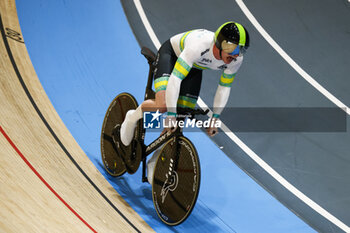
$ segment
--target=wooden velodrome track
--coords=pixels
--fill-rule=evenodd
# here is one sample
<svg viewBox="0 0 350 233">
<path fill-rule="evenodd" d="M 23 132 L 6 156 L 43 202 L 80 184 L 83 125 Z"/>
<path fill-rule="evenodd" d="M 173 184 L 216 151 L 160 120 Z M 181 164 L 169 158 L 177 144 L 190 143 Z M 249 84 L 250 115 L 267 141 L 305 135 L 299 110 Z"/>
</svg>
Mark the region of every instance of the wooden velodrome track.
<svg viewBox="0 0 350 233">
<path fill-rule="evenodd" d="M 54 109 L 44 91 L 36 75 L 27 52 L 20 29 L 14 0 L 0 0 L 1 23 L 0 58 L 0 132 L 0 232 L 146 232 L 153 231 L 119 195 L 102 176 L 81 149 L 69 132 Z"/>
</svg>

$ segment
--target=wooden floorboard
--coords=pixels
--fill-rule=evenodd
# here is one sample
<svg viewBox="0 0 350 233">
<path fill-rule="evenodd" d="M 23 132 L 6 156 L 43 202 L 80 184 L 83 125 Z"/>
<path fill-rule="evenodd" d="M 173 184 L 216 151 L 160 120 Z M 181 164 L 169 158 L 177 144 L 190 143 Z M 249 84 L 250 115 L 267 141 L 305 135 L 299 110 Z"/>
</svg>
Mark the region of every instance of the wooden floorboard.
<svg viewBox="0 0 350 233">
<path fill-rule="evenodd" d="M 141 218 L 119 195 L 109 184 L 99 172 L 82 150 L 71 135 L 52 106 L 36 75 L 25 46 L 25 38 L 22 37 L 14 0 L 1 0 L 0 5 L 0 14 L 2 23 L 0 45 L 0 125 L 1 129 L 0 138 L 0 231 L 7 232 L 139 232 L 150 232 L 154 231 Z"/>
</svg>

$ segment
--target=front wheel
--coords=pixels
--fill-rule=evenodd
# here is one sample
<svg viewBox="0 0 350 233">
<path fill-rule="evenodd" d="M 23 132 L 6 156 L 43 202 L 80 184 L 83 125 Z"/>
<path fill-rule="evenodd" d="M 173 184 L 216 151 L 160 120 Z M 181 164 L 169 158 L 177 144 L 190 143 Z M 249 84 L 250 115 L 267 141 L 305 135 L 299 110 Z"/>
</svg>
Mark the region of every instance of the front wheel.
<svg viewBox="0 0 350 233">
<path fill-rule="evenodd" d="M 172 139 L 165 144 L 161 150 L 157 160 L 153 177 L 152 188 L 153 200 L 155 208 L 160 219 L 168 225 L 177 225 L 183 222 L 190 214 L 196 202 L 198 196 L 200 184 L 200 164 L 197 152 L 190 140 L 183 136 Z"/>
</svg>

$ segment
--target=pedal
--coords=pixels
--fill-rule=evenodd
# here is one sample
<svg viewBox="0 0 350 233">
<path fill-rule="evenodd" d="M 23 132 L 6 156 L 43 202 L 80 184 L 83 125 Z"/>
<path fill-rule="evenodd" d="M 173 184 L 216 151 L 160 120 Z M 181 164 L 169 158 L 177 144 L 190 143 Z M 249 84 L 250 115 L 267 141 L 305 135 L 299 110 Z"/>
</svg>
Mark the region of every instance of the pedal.
<svg viewBox="0 0 350 233">
<path fill-rule="evenodd" d="M 120 148 L 120 143 L 118 139 L 120 134 L 120 124 L 117 124 L 113 129 L 112 134 L 112 138 L 114 143 L 119 150 Z"/>
<path fill-rule="evenodd" d="M 120 129 L 121 125 L 117 124 L 113 129 L 112 135 L 113 141 L 118 151 L 117 150 L 118 153 L 122 159 L 125 165 L 126 170 L 129 174 L 133 174 L 137 171 L 141 161 L 142 155 L 142 149 L 140 144 L 136 139 L 136 134 L 129 146 L 125 146 L 121 141 L 120 136 Z"/>
</svg>

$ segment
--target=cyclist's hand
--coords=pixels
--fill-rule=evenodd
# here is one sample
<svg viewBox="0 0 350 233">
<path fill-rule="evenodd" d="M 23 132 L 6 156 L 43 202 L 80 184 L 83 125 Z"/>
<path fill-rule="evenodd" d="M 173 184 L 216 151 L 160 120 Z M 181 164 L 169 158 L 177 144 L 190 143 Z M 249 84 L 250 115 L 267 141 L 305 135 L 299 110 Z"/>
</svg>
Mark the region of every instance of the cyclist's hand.
<svg viewBox="0 0 350 233">
<path fill-rule="evenodd" d="M 209 128 L 207 128 L 207 132 L 210 137 L 211 137 L 215 136 L 218 132 L 218 130 L 216 126 L 215 128 L 215 124 L 214 124 L 217 119 L 216 118 L 212 118 L 211 121 Z"/>
<path fill-rule="evenodd" d="M 176 130 L 177 126 L 176 117 L 174 116 L 167 116 L 165 120 L 165 122 L 164 129 L 169 132 L 170 130 L 170 132 L 174 132 Z"/>
</svg>

